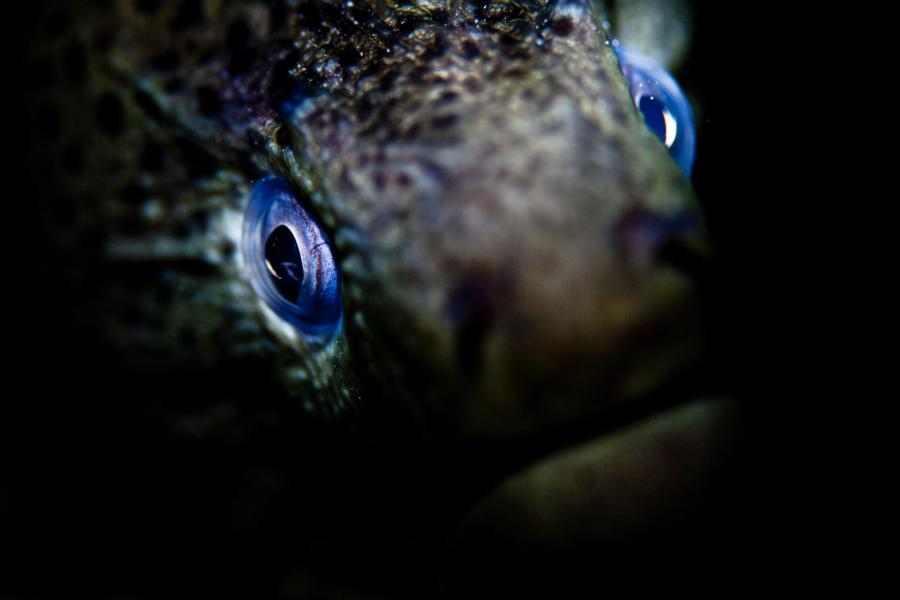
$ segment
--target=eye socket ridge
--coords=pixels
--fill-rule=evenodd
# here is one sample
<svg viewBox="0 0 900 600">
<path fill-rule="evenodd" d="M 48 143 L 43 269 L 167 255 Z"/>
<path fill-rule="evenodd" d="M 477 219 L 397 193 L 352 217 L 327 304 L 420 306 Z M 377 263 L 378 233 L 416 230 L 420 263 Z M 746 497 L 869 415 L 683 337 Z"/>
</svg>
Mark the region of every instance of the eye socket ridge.
<svg viewBox="0 0 900 600">
<path fill-rule="evenodd" d="M 299 202 L 292 188 L 284 179 L 269 175 L 255 184 L 244 218 L 242 237 L 242 255 L 254 291 L 273 312 L 312 341 L 324 341 L 331 338 L 341 327 L 342 305 L 339 288 L 339 276 L 329 240 L 313 217 Z"/>
<path fill-rule="evenodd" d="M 622 71 L 628 81 L 634 103 L 643 115 L 651 131 L 661 140 L 684 173 L 689 177 L 692 170 L 696 146 L 695 129 L 691 107 L 679 85 L 669 73 L 649 57 L 618 45 L 616 49 Z"/>
</svg>

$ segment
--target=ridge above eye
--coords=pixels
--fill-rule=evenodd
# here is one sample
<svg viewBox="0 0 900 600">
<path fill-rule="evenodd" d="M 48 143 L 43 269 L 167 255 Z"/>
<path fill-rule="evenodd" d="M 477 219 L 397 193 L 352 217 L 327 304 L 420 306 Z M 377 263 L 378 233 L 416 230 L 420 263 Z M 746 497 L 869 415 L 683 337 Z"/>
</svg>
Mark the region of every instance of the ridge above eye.
<svg viewBox="0 0 900 600">
<path fill-rule="evenodd" d="M 665 146 L 686 176 L 690 176 L 692 170 L 695 152 L 695 128 L 691 109 L 684 93 L 673 77 L 664 69 L 649 57 L 618 45 L 616 50 L 623 73 L 628 81 L 634 103 L 644 117 L 648 127 Z"/>
<path fill-rule="evenodd" d="M 244 219 L 242 238 L 242 254 L 253 289 L 263 302 L 280 318 L 292 326 L 311 341 L 327 341 L 340 329 L 342 318 L 342 304 L 339 286 L 339 277 L 330 242 L 319 225 L 298 200 L 293 190 L 285 180 L 275 176 L 268 176 L 258 182 L 253 188 Z"/>
</svg>

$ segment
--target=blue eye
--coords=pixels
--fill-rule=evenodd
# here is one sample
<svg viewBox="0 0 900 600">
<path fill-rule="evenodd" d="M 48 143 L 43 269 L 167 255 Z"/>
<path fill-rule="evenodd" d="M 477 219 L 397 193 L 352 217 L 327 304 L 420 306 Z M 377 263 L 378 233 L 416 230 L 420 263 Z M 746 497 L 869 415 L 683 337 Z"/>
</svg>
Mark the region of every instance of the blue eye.
<svg viewBox="0 0 900 600">
<path fill-rule="evenodd" d="M 643 115 L 650 130 L 661 140 L 684 173 L 690 176 L 694 159 L 695 147 L 695 131 L 691 108 L 678 84 L 666 71 L 647 56 L 618 46 L 617 52 L 623 72 L 628 81 L 635 104 Z"/>
<path fill-rule="evenodd" d="M 255 291 L 272 311 L 304 335 L 319 341 L 330 338 L 340 327 L 342 312 L 338 273 L 329 242 L 319 226 L 308 212 L 301 206 L 289 184 L 281 178 L 270 176 L 258 182 L 254 187 L 244 219 L 242 238 L 242 254 Z"/>
</svg>

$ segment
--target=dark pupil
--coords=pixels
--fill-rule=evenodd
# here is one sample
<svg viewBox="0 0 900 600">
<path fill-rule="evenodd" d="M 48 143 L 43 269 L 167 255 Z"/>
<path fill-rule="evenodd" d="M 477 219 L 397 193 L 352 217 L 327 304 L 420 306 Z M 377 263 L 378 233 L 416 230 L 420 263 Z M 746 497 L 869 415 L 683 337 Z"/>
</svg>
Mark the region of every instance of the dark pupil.
<svg viewBox="0 0 900 600">
<path fill-rule="evenodd" d="M 292 302 L 296 302 L 299 292 L 301 283 L 303 279 L 303 270 L 301 258 L 296 241 L 290 230 L 283 225 L 278 227 L 270 234 L 265 247 L 265 260 L 271 279 L 278 290 L 284 297 Z"/>
<path fill-rule="evenodd" d="M 650 129 L 661 141 L 665 142 L 666 138 L 666 125 L 664 117 L 665 104 L 657 98 L 648 96 L 640 98 L 638 107 L 645 119 L 647 125 Z"/>
</svg>

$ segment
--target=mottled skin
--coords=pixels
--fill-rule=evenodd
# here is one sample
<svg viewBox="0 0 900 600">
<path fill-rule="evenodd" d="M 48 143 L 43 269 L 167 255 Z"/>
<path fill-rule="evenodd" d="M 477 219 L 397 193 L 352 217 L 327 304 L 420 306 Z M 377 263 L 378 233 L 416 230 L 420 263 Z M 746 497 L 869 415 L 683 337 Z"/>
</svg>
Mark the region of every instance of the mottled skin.
<svg viewBox="0 0 900 600">
<path fill-rule="evenodd" d="M 449 438 L 506 438 L 597 419 L 660 386 L 696 359 L 700 346 L 696 293 L 690 277 L 660 258 L 674 248 L 701 255 L 706 251 L 701 217 L 688 182 L 636 112 L 599 13 L 583 0 L 366 2 L 209 2 L 117 2 L 74 8 L 63 4 L 48 16 L 64 16 L 63 34 L 48 35 L 43 53 L 63 81 L 37 109 L 61 123 L 48 148 L 61 161 L 72 221 L 61 221 L 58 238 L 65 248 L 79 248 L 89 234 L 105 266 L 92 310 L 127 365 L 200 369 L 234 359 L 262 364 L 279 389 L 314 414 L 360 422 L 384 411 L 408 420 L 414 436 Z M 253 182 L 269 172 L 288 179 L 334 241 L 344 301 L 344 328 L 327 345 L 311 343 L 279 320 L 253 295 L 239 251 L 242 214 Z M 671 231 L 671 238 L 645 238 L 640 229 L 646 221 L 686 222 L 695 226 Z M 213 435 L 222 422 L 210 416 L 198 428 Z"/>
</svg>

